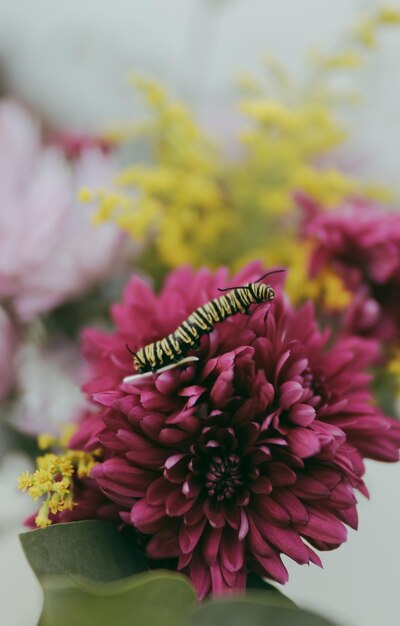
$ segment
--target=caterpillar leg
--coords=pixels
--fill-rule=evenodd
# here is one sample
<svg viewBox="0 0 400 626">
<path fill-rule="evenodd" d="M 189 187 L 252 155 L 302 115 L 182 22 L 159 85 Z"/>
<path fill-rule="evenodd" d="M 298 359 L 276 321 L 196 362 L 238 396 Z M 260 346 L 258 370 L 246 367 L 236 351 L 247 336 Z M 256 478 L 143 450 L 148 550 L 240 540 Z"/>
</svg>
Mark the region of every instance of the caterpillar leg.
<svg viewBox="0 0 400 626">
<path fill-rule="evenodd" d="M 173 369 L 181 365 L 186 363 L 198 361 L 200 359 L 197 357 L 186 357 L 178 361 L 170 364 L 153 372 L 148 372 L 141 374 L 137 374 L 130 376 L 128 376 L 123 379 L 123 383 L 128 384 L 134 383 L 135 381 L 140 380 L 144 378 L 152 376 L 153 374 L 157 374 L 162 373 L 171 369 Z"/>
</svg>

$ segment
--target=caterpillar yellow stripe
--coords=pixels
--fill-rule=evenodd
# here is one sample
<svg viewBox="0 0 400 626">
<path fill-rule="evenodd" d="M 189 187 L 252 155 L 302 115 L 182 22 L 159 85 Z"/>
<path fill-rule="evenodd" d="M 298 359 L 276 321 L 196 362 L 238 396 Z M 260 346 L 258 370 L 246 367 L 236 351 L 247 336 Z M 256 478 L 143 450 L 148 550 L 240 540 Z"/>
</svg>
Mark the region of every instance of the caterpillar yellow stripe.
<svg viewBox="0 0 400 626">
<path fill-rule="evenodd" d="M 268 275 L 285 270 L 275 270 L 266 274 L 255 282 L 251 282 L 242 286 L 219 290 L 227 293 L 211 300 L 191 313 L 174 332 L 162 339 L 147 345 L 134 352 L 127 346 L 128 351 L 133 355 L 133 364 L 137 374 L 124 378 L 124 383 L 131 383 L 140 378 L 156 372 L 162 372 L 185 363 L 199 360 L 194 356 L 186 356 L 189 350 L 198 348 L 202 336 L 211 332 L 215 324 L 222 322 L 229 317 L 239 313 L 246 314 L 251 305 L 272 301 L 276 294 L 272 287 L 261 282 Z"/>
</svg>

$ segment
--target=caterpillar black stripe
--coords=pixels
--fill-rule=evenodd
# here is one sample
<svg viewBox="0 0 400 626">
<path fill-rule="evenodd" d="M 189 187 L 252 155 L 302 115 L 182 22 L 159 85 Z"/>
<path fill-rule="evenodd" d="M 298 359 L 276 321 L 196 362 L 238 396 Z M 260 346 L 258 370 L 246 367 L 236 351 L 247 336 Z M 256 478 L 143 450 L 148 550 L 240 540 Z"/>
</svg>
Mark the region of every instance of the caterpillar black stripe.
<svg viewBox="0 0 400 626">
<path fill-rule="evenodd" d="M 275 294 L 273 287 L 260 282 L 271 274 L 281 272 L 285 270 L 275 270 L 264 275 L 255 282 L 248 283 L 242 286 L 218 290 L 229 292 L 208 302 L 191 313 L 174 332 L 162 339 L 147 345 L 134 352 L 127 346 L 128 351 L 133 355 L 133 362 L 137 375 L 125 377 L 124 382 L 129 383 L 144 375 L 149 375 L 155 372 L 160 372 L 190 361 L 195 361 L 199 359 L 193 356 L 187 357 L 187 352 L 191 349 L 197 349 L 202 336 L 211 332 L 215 324 L 222 322 L 229 317 L 239 313 L 246 314 L 251 305 L 274 300 Z"/>
</svg>

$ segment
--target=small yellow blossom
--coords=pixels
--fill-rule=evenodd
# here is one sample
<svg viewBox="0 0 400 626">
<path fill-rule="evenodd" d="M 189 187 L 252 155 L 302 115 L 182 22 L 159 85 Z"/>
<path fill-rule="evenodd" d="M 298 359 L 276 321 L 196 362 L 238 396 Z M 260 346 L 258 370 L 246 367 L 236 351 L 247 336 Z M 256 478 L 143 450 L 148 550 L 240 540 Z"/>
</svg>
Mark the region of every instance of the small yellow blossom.
<svg viewBox="0 0 400 626">
<path fill-rule="evenodd" d="M 367 48 L 374 48 L 376 44 L 375 21 L 369 18 L 361 21 L 354 27 L 353 32 L 355 39 L 361 44 Z"/>
<path fill-rule="evenodd" d="M 35 501 L 40 497 L 44 495 L 43 487 L 41 485 L 39 486 L 35 484 L 33 484 L 28 491 L 28 493 L 33 500 Z M 33 480 L 34 482 L 34 477 Z"/>
<path fill-rule="evenodd" d="M 92 201 L 93 199 L 93 195 L 92 191 L 88 188 L 83 188 L 79 190 L 78 198 L 79 200 L 84 203 L 88 203 Z"/>
<path fill-rule="evenodd" d="M 393 375 L 399 377 L 399 381 L 400 379 L 400 350 L 396 350 L 394 354 L 390 360 L 388 364 L 388 372 Z"/>
<path fill-rule="evenodd" d="M 330 55 L 325 55 L 321 53 L 313 53 L 312 58 L 313 62 L 322 69 L 327 70 L 350 69 L 354 69 L 359 68 L 362 63 L 361 56 L 353 50 L 346 50 L 339 53 Z"/>
<path fill-rule="evenodd" d="M 349 305 L 353 298 L 352 294 L 346 289 L 341 278 L 336 274 L 330 270 L 324 270 L 316 277 L 312 279 L 306 277 L 306 288 L 302 300 L 307 299 L 313 300 L 321 310 L 333 313 L 345 310 Z"/>
<path fill-rule="evenodd" d="M 59 447 L 63 448 L 67 448 L 70 440 L 77 429 L 77 425 L 74 423 L 70 423 L 72 424 L 68 424 L 62 428 L 61 434 L 59 440 Z"/>
<path fill-rule="evenodd" d="M 165 105 L 167 97 L 165 91 L 160 84 L 155 81 L 151 80 L 144 76 L 137 74 L 131 74 L 130 78 L 130 82 L 137 88 L 141 90 L 145 93 L 147 103 L 151 106 L 155 108 L 161 108 Z"/>
<path fill-rule="evenodd" d="M 37 458 L 37 465 L 38 469 L 54 472 L 55 470 L 56 463 L 58 462 L 58 457 L 56 454 L 52 453 L 48 453 L 44 455 Z"/>
<path fill-rule="evenodd" d="M 377 23 L 381 24 L 392 25 L 396 25 L 400 24 L 400 8 L 392 7 L 383 7 L 378 9 L 377 13 L 376 18 Z"/>
<path fill-rule="evenodd" d="M 261 90 L 259 81 L 257 79 L 246 73 L 242 73 L 237 76 L 235 81 L 237 86 L 243 94 L 252 95 L 252 96 L 260 94 Z"/>
<path fill-rule="evenodd" d="M 38 436 L 38 446 L 41 450 L 45 450 L 48 449 L 55 444 L 57 440 L 55 436 L 53 434 L 47 433 L 43 433 Z"/>
<path fill-rule="evenodd" d="M 24 492 L 32 486 L 32 481 L 33 481 L 32 477 L 29 472 L 30 471 L 24 471 L 18 479 L 18 489 L 19 489 Z"/>
<path fill-rule="evenodd" d="M 49 506 L 47 502 L 43 502 L 41 506 L 40 507 L 39 511 L 35 518 L 35 522 L 37 527 L 41 528 L 45 528 L 52 523 L 50 519 L 49 518 Z"/>
</svg>

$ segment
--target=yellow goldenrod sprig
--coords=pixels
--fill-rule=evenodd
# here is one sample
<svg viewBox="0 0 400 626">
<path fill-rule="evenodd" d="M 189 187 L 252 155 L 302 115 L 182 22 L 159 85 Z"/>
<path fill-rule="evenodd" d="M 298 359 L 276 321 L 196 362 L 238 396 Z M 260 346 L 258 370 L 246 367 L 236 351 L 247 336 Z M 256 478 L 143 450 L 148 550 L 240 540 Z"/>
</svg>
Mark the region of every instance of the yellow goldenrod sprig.
<svg viewBox="0 0 400 626">
<path fill-rule="evenodd" d="M 38 527 L 45 527 L 51 524 L 50 514 L 54 515 L 65 510 L 71 510 L 76 504 L 73 499 L 73 484 L 75 478 L 84 478 L 89 476 L 91 470 L 96 463 L 99 452 L 85 452 L 81 450 L 73 450 L 65 448 L 70 436 L 66 432 L 59 439 L 49 434 L 39 435 L 38 442 L 40 449 L 46 449 L 55 447 L 61 449 L 60 453 L 49 452 L 36 458 L 37 469 L 32 473 L 26 471 L 22 473 L 18 480 L 18 488 L 22 491 L 28 493 L 34 501 L 43 498 L 35 522 Z"/>
<path fill-rule="evenodd" d="M 384 7 L 378 7 L 375 12 L 361 20 L 356 26 L 353 31 L 356 43 L 357 43 L 366 48 L 372 48 L 376 46 L 377 40 L 377 35 L 380 28 L 386 26 L 396 26 L 400 25 L 400 7 L 388 6 Z"/>
<path fill-rule="evenodd" d="M 152 122 L 145 125 L 153 157 L 152 164 L 134 163 L 116 176 L 114 190 L 95 192 L 82 190 L 81 199 L 87 201 L 96 200 L 98 205 L 95 221 L 113 221 L 151 250 L 153 273 L 157 273 L 153 262 L 158 259 L 166 269 L 188 263 L 197 266 L 205 263 L 213 267 L 223 264 L 231 265 L 263 244 L 269 246 L 268 233 L 280 232 L 287 215 L 295 211 L 293 192 L 300 188 L 323 204 L 330 206 L 358 190 L 358 184 L 338 171 L 315 165 L 316 160 L 344 141 L 345 134 L 330 112 L 317 101 L 285 104 L 257 93 L 243 99 L 240 108 L 247 120 L 247 128 L 240 134 L 241 158 L 231 163 L 204 134 L 188 110 L 173 99 L 153 81 L 141 79 L 138 84 L 152 110 Z"/>
</svg>

